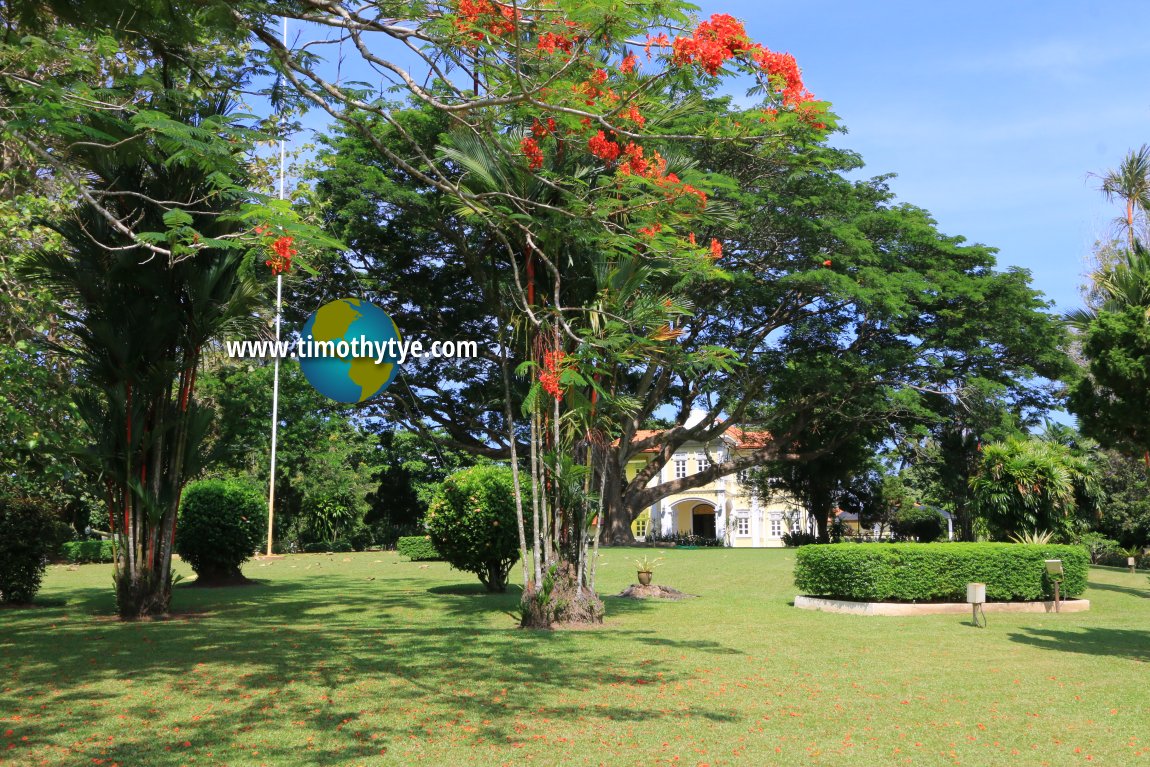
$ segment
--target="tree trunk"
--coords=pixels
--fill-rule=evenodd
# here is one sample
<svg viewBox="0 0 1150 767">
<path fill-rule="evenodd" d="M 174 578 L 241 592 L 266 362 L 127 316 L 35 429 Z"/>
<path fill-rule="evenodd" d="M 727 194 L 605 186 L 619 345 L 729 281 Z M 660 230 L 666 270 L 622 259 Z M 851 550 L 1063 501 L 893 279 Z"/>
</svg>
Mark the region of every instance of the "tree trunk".
<svg viewBox="0 0 1150 767">
<path fill-rule="evenodd" d="M 605 475 L 601 484 L 602 490 L 602 506 L 604 518 L 601 522 L 600 542 L 604 545 L 613 546 L 633 545 L 635 541 L 631 526 L 634 516 L 626 501 L 624 494 L 624 482 L 617 462 L 618 456 L 617 451 L 612 450 L 607 452 L 604 468 Z"/>
<path fill-rule="evenodd" d="M 541 584 L 532 583 L 523 594 L 521 604 L 521 628 L 551 629 L 562 624 L 602 624 L 605 607 L 597 595 L 577 582 L 575 570 L 571 563 L 563 562 L 548 569 Z"/>
</svg>

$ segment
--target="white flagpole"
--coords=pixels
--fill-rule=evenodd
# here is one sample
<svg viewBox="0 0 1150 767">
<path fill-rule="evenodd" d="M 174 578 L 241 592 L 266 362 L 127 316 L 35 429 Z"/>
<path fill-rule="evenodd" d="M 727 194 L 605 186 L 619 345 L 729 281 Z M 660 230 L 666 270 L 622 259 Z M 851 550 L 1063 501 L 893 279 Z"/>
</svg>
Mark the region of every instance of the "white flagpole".
<svg viewBox="0 0 1150 767">
<path fill-rule="evenodd" d="M 274 357 L 273 394 L 271 424 L 270 470 L 268 500 L 267 547 L 266 553 L 269 557 L 273 555 L 273 538 L 278 422 L 279 372 L 280 361 L 278 353 L 281 336 L 282 282 L 282 272 L 277 272 L 277 283 L 275 329 L 276 353 Z M 282 202 L 285 198 L 285 141 L 282 134 L 282 120 L 281 122 L 279 185 L 279 198 Z M 287 45 L 287 20 L 285 16 L 282 21 L 282 39 L 285 49 Z"/>
</svg>

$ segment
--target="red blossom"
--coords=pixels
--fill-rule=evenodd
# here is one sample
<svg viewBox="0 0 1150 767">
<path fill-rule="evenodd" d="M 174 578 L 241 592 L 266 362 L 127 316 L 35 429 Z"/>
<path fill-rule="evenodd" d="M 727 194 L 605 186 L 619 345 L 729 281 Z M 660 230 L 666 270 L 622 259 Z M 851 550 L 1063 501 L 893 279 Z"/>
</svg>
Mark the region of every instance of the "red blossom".
<svg viewBox="0 0 1150 767">
<path fill-rule="evenodd" d="M 777 93 L 781 93 L 784 106 L 794 106 L 814 100 L 814 96 L 803 85 L 801 72 L 794 57 L 788 53 L 777 53 L 761 47 L 754 52 L 753 57 L 756 63 L 769 77 Z"/>
<path fill-rule="evenodd" d="M 690 37 L 677 37 L 672 44 L 674 64 L 697 64 L 707 73 L 714 76 L 727 60 L 742 52 L 755 50 L 761 47 L 750 41 L 741 22 L 727 14 L 715 14 L 707 21 L 701 22 Z"/>
<path fill-rule="evenodd" d="M 636 124 L 641 128 L 645 125 L 646 119 L 640 112 L 637 106 L 632 103 L 624 116 L 628 119 Z"/>
<path fill-rule="evenodd" d="M 688 236 L 688 240 L 691 246 L 697 246 L 695 232 L 690 232 Z"/>
<path fill-rule="evenodd" d="M 634 72 L 637 64 L 637 59 L 633 52 L 628 51 L 624 57 L 620 65 L 620 72 L 624 74 L 630 74 Z"/>
<path fill-rule="evenodd" d="M 823 265 L 824 267 L 828 267 L 828 268 L 832 266 L 832 261 L 829 259 L 825 260 L 824 259 Z"/>
<path fill-rule="evenodd" d="M 717 260 L 722 257 L 722 246 L 719 240 L 712 238 L 710 246 L 710 252 L 711 258 Z"/>
<path fill-rule="evenodd" d="M 639 229 L 639 233 L 649 238 L 652 238 L 662 230 L 662 225 L 659 223 L 655 223 L 650 226 Z"/>
<path fill-rule="evenodd" d="M 541 168 L 543 164 L 544 158 L 543 154 L 535 138 L 527 137 L 521 140 L 521 149 L 528 162 L 529 169 L 533 171 Z"/>
<path fill-rule="evenodd" d="M 573 43 L 570 38 L 556 33 L 547 32 L 540 35 L 537 45 L 537 49 L 545 53 L 553 53 L 558 49 L 570 54 Z"/>
<path fill-rule="evenodd" d="M 265 265 L 270 267 L 273 275 L 278 275 L 290 272 L 292 264 L 292 258 L 299 253 L 293 246 L 294 238 L 287 236 L 281 236 L 270 242 L 265 241 L 267 247 L 270 252 L 271 257 L 265 261 Z M 270 227 L 257 226 L 255 231 L 266 238 L 275 237 Z"/>
<path fill-rule="evenodd" d="M 619 145 L 606 137 L 604 132 L 601 129 L 597 134 L 588 141 L 588 147 L 592 154 L 606 161 L 613 162 L 619 157 L 620 151 Z"/>
<path fill-rule="evenodd" d="M 560 350 L 544 352 L 543 369 L 540 374 L 539 379 L 544 390 L 553 397 L 557 399 L 562 396 L 562 389 L 559 382 L 561 367 L 566 357 L 565 353 Z"/>
<path fill-rule="evenodd" d="M 503 35 L 513 33 L 516 27 L 515 23 L 520 17 L 520 13 L 510 6 L 493 3 L 488 0 L 460 0 L 458 13 L 459 17 L 455 23 L 458 30 L 469 34 L 474 38 L 480 41 L 483 37 L 483 32 L 471 28 L 476 25 L 484 26 L 488 32 L 494 35 Z"/>
<path fill-rule="evenodd" d="M 656 36 L 648 36 L 645 46 L 645 52 L 648 60 L 652 58 L 651 49 L 653 47 L 665 47 L 671 44 L 671 41 L 665 33 L 661 33 Z"/>
<path fill-rule="evenodd" d="M 602 85 L 607 81 L 608 75 L 605 69 L 600 68 L 593 71 L 590 81 L 597 85 Z"/>
</svg>

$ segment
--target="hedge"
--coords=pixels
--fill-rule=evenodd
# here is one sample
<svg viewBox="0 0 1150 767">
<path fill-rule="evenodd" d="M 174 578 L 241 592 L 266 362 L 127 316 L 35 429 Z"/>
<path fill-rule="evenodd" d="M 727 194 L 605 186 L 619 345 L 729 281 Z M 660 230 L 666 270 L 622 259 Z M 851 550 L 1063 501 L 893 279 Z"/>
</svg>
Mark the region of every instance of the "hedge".
<svg viewBox="0 0 1150 767">
<path fill-rule="evenodd" d="M 1044 559 L 1062 559 L 1064 571 L 1061 592 L 1063 597 L 1075 597 L 1086 589 L 1089 560 L 1083 547 L 1067 545 L 1030 545 L 1005 543 L 859 544 L 806 545 L 796 551 L 795 583 L 801 593 L 859 601 L 926 601 L 963 602 L 969 582 L 985 582 L 989 601 L 1031 601 L 1053 597 L 1053 585 L 1046 575 Z"/>
<path fill-rule="evenodd" d="M 73 564 L 96 563 L 110 563 L 114 561 L 114 545 L 112 540 L 91 540 L 87 541 L 77 541 L 67 542 L 62 545 L 62 553 L 67 562 Z"/>
<path fill-rule="evenodd" d="M 413 561 L 433 561 L 442 560 L 443 558 L 427 535 L 419 536 L 402 536 L 397 539 L 396 546 L 398 552 Z"/>
</svg>

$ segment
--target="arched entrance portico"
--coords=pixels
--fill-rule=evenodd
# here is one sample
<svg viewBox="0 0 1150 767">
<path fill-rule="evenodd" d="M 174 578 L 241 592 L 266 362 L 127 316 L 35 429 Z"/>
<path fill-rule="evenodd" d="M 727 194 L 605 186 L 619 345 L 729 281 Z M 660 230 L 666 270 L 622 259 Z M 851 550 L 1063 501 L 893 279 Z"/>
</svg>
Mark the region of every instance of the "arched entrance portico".
<svg viewBox="0 0 1150 767">
<path fill-rule="evenodd" d="M 716 508 L 714 503 L 703 498 L 683 498 L 671 506 L 671 518 L 674 522 L 673 528 L 666 531 L 682 534 L 690 534 L 712 538 L 717 537 Z"/>
<path fill-rule="evenodd" d="M 715 506 L 707 503 L 701 503 L 695 505 L 692 509 L 692 528 L 691 532 L 696 536 L 708 538 L 717 538 Z"/>
</svg>

